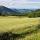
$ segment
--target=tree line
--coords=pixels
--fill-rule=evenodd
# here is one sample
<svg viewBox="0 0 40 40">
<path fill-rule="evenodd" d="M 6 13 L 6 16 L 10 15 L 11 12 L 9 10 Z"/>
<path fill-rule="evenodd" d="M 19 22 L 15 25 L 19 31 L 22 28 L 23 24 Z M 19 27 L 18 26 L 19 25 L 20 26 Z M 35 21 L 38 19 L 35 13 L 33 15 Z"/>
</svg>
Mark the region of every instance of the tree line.
<svg viewBox="0 0 40 40">
<path fill-rule="evenodd" d="M 33 11 L 26 13 L 28 12 L 23 13 L 19 13 L 7 12 L 2 12 L 1 11 L 0 16 L 26 16 L 31 18 L 32 17 L 40 17 L 40 10 L 39 9 L 34 11 Z"/>
</svg>

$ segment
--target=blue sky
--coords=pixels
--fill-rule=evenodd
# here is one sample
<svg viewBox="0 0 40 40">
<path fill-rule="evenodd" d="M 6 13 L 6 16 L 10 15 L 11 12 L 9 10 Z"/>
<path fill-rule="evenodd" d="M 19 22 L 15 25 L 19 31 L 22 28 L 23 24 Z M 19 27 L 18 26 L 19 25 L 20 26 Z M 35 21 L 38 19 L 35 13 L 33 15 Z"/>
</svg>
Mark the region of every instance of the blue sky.
<svg viewBox="0 0 40 40">
<path fill-rule="evenodd" d="M 40 0 L 0 0 L 0 5 L 1 5 L 11 8 L 26 8 L 24 9 L 29 8 L 30 10 L 30 8 L 34 9 L 32 8 L 36 9 L 34 8 L 40 8 Z"/>
</svg>

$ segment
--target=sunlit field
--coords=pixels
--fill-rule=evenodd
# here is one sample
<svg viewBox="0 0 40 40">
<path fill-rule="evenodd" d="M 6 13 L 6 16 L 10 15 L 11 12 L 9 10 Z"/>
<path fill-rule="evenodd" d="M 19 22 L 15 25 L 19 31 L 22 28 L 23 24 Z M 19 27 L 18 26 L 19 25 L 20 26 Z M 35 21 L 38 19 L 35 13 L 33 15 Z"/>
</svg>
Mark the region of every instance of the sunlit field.
<svg viewBox="0 0 40 40">
<path fill-rule="evenodd" d="M 36 31 L 36 26 L 40 25 L 40 17 L 38 18 L 31 18 L 23 17 L 19 17 L 13 16 L 15 17 L 10 16 L 6 17 L 0 16 L 0 33 L 3 32 L 10 32 L 19 34 L 24 33 L 29 31 L 30 34 L 31 30 L 35 31 L 31 34 L 26 35 L 24 38 L 15 39 L 18 40 L 40 40 L 40 30 L 39 28 L 36 32 L 35 29 Z"/>
</svg>

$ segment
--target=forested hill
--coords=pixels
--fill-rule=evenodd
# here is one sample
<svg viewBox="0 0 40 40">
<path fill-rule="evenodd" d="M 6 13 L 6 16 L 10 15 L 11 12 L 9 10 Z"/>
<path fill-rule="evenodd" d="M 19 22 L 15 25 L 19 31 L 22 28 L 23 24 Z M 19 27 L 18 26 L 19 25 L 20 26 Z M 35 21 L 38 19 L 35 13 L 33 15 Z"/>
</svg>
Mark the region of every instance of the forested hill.
<svg viewBox="0 0 40 40">
<path fill-rule="evenodd" d="M 12 9 L 2 6 L 0 6 L 0 16 L 22 16 L 33 17 L 40 17 L 40 9 L 30 10 L 32 9 Z"/>
</svg>

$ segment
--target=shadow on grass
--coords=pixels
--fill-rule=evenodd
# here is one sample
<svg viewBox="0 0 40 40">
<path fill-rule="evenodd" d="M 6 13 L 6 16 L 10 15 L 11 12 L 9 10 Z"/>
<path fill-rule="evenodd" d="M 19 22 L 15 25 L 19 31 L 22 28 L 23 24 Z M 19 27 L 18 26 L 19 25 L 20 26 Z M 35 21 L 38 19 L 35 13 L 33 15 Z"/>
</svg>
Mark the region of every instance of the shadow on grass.
<svg viewBox="0 0 40 40">
<path fill-rule="evenodd" d="M 37 32 L 40 28 L 40 25 L 39 25 L 34 28 L 36 29 L 33 28 L 32 30 L 28 29 L 30 30 L 23 33 L 18 34 L 10 32 L 8 32 L 0 33 L 0 40 L 16 40 L 16 38 L 24 38 L 24 37 L 33 33 L 35 32 L 33 31 Z"/>
</svg>

